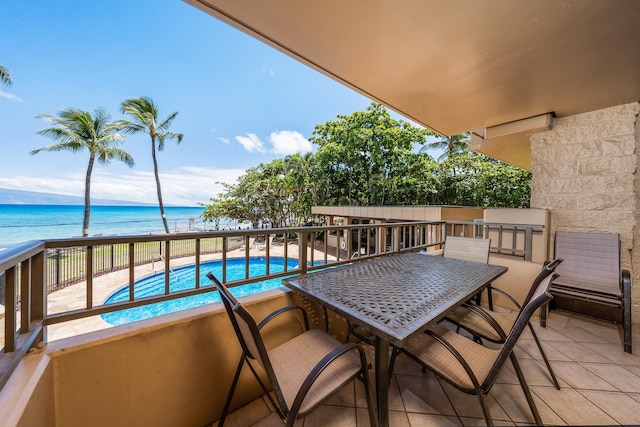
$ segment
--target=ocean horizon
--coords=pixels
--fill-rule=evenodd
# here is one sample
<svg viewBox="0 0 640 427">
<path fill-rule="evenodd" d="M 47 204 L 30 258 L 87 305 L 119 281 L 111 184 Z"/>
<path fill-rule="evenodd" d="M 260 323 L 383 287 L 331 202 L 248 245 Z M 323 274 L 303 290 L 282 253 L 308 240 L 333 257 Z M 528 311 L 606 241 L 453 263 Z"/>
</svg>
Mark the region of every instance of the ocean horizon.
<svg viewBox="0 0 640 427">
<path fill-rule="evenodd" d="M 28 241 L 78 237 L 82 235 L 84 205 L 39 205 L 17 204 L 0 204 L 0 250 L 8 248 Z M 165 233 L 158 206 L 99 206 L 91 206 L 89 236 L 139 235 Z M 210 222 L 205 223 L 201 217 L 204 207 L 180 207 L 170 206 L 165 208 L 168 223 L 171 231 L 201 230 L 214 228 L 214 224 Z M 220 227 L 235 228 L 237 221 L 228 220 L 220 222 Z"/>
</svg>

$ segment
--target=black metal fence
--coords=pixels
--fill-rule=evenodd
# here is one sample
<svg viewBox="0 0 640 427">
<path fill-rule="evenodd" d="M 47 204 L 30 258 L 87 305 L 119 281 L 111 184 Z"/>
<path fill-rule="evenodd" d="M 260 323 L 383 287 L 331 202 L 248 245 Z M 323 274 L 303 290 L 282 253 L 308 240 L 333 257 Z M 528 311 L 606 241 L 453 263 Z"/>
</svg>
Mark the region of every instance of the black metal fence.
<svg viewBox="0 0 640 427">
<path fill-rule="evenodd" d="M 87 280 L 87 246 L 77 246 L 51 249 L 47 249 L 47 294 L 82 281 Z M 94 277 L 121 270 L 128 269 L 130 265 L 129 243 L 114 243 L 103 245 L 91 246 L 92 270 Z M 134 243 L 134 260 L 133 264 L 137 266 L 158 261 L 166 261 L 166 241 L 155 241 Z M 187 239 L 172 241 L 169 259 L 174 259 L 183 257 L 196 256 L 196 239 Z M 222 238 L 211 238 L 209 239 L 201 239 L 199 253 L 203 255 L 222 252 Z M 229 239 L 229 251 L 242 246 L 244 240 L 240 237 Z"/>
</svg>

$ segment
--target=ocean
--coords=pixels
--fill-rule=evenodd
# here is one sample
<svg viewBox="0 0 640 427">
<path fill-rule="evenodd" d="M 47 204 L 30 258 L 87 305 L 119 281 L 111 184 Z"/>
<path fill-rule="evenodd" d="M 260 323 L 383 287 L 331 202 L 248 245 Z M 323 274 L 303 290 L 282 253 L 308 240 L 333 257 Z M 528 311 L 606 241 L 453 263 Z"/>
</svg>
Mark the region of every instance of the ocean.
<svg viewBox="0 0 640 427">
<path fill-rule="evenodd" d="M 38 205 L 0 204 L 0 250 L 31 240 L 66 238 L 81 236 L 84 206 L 76 205 Z M 91 206 L 90 236 L 100 235 L 104 236 L 161 233 L 164 231 L 158 206 Z M 164 207 L 170 230 L 175 231 L 214 229 L 214 223 L 204 223 L 200 215 L 204 211 L 204 207 Z M 220 227 L 235 228 L 236 221 L 226 220 L 220 223 Z"/>
</svg>

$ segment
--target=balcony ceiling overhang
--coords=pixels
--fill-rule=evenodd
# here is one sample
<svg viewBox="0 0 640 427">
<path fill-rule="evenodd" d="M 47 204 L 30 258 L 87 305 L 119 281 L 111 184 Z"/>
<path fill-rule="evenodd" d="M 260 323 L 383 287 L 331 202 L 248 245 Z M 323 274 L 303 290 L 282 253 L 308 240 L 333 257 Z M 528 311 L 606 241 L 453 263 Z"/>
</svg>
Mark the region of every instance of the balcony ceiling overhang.
<svg viewBox="0 0 640 427">
<path fill-rule="evenodd" d="M 400 1 L 382 0 L 184 0 L 194 6 L 262 41 L 406 117 L 443 135 L 479 130 L 486 135 L 485 129 L 550 113 L 562 117 L 640 100 L 640 0 L 404 0 Z M 520 128 L 520 133 L 475 144 L 475 149 L 521 167 L 530 168 L 529 132 Z"/>
</svg>

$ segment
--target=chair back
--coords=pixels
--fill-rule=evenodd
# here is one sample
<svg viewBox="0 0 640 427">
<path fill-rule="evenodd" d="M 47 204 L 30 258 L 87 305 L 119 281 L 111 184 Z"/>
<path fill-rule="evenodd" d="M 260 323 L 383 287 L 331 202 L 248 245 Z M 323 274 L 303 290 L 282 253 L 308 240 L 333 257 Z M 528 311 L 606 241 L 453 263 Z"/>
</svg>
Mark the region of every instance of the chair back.
<svg viewBox="0 0 640 427">
<path fill-rule="evenodd" d="M 616 295 L 620 295 L 621 272 L 619 235 L 614 233 L 591 233 L 558 231 L 555 235 L 554 250 L 554 257 L 560 257 L 565 260 L 557 270 L 561 277 L 557 284 L 575 287 L 592 291 Z"/>
<path fill-rule="evenodd" d="M 224 305 L 233 327 L 244 353 L 252 359 L 256 360 L 269 376 L 271 381 L 275 381 L 275 376 L 270 375 L 273 371 L 267 355 L 267 351 L 254 318 L 231 293 L 228 288 L 221 283 L 210 271 L 207 276 L 213 283 L 219 291 Z"/>
<path fill-rule="evenodd" d="M 557 258 L 544 265 L 540 272 L 533 281 L 532 285 L 525 299 L 522 304 L 523 307 L 527 305 L 531 300 L 538 287 L 542 280 L 543 280 L 551 274 L 555 272 L 556 268 L 563 262 L 563 259 Z"/>
<path fill-rule="evenodd" d="M 445 257 L 484 263 L 488 263 L 490 246 L 490 239 L 480 239 L 463 237 L 447 236 L 445 241 L 443 257 Z"/>
<path fill-rule="evenodd" d="M 559 275 L 553 272 L 547 274 L 534 289 L 528 303 L 521 309 L 507 338 L 495 362 L 482 387 L 487 390 L 492 386 L 496 379 L 507 358 L 510 357 L 513 350 L 524 329 L 528 324 L 534 312 L 543 305 L 552 299 L 552 295 L 548 292 L 551 282 Z"/>
</svg>

